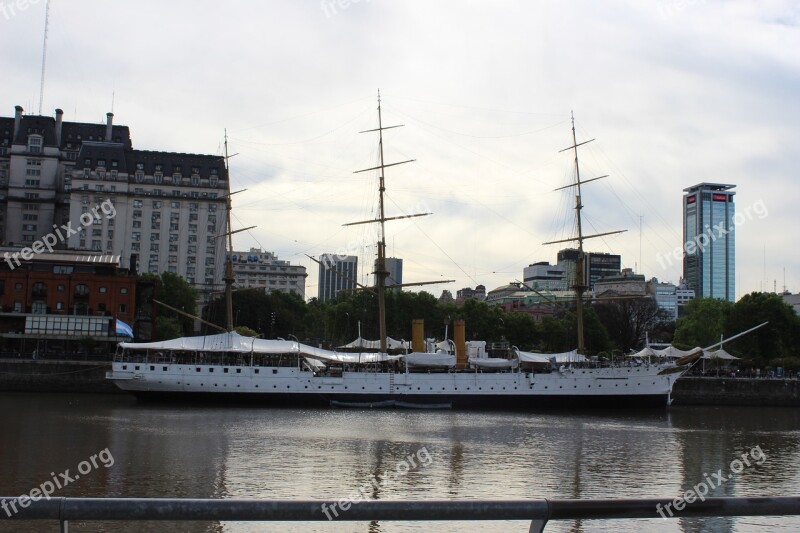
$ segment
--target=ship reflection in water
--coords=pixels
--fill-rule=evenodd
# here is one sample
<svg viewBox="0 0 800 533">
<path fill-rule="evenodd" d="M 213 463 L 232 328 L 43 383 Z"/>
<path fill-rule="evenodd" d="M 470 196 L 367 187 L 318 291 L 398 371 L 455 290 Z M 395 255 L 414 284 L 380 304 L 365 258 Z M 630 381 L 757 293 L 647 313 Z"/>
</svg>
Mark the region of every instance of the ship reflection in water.
<svg viewBox="0 0 800 533">
<path fill-rule="evenodd" d="M 93 470 L 53 495 L 68 496 L 340 499 L 343 504 L 327 511 L 331 516 L 344 514 L 349 503 L 364 499 L 496 498 L 633 498 L 678 496 L 698 485 L 713 479 L 712 496 L 793 495 L 799 485 L 800 414 L 791 409 L 764 409 L 673 407 L 669 411 L 553 413 L 308 409 L 223 408 L 141 405 L 124 396 L 1 394 L 0 399 L 0 494 L 19 496 L 47 480 L 108 447 L 115 460 L 113 466 Z M 331 532 L 480 531 L 485 532 L 528 531 L 524 522 L 238 523 L 147 523 L 73 524 L 78 531 L 310 531 Z M 708 532 L 793 531 L 800 529 L 800 518 L 750 517 L 742 518 L 551 522 L 544 531 Z M 58 531 L 55 523 L 0 522 L 0 531 Z M 730 475 L 731 462 L 758 447 L 764 454 L 759 466 L 754 455 L 738 474 Z M 713 475 L 721 470 L 725 482 Z"/>
</svg>

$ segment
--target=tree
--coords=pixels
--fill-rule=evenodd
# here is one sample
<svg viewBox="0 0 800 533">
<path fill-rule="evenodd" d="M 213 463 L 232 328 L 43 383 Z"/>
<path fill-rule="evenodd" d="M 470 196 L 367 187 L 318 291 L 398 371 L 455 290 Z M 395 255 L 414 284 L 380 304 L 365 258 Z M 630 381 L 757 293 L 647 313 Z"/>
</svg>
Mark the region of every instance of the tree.
<svg viewBox="0 0 800 533">
<path fill-rule="evenodd" d="M 246 326 L 239 326 L 235 328 L 236 333 L 243 336 L 250 337 L 256 337 L 260 334 L 254 330 Z"/>
<path fill-rule="evenodd" d="M 655 328 L 657 324 L 669 320 L 666 312 L 659 307 L 653 298 L 645 297 L 634 299 L 622 299 L 600 303 L 593 306 L 606 329 L 612 342 L 625 354 L 633 349 L 638 349 L 643 346 L 647 332 Z"/>
<path fill-rule="evenodd" d="M 156 299 L 189 315 L 196 315 L 198 294 L 196 290 L 178 274 L 165 272 L 160 276 L 156 293 Z M 168 317 L 176 314 L 176 318 L 183 335 L 191 335 L 194 328 L 194 319 L 178 314 L 162 306 L 159 310 L 159 317 Z M 157 335 L 163 339 L 161 332 L 157 329 Z M 169 327 L 165 321 L 165 327 Z M 157 328 L 159 323 L 157 320 Z"/>
<path fill-rule="evenodd" d="M 686 315 L 677 319 L 673 344 L 677 347 L 688 349 L 695 347 L 705 347 L 719 341 L 720 334 L 724 331 L 727 318 L 733 307 L 733 303 L 726 300 L 720 300 L 712 298 L 700 298 L 689 301 L 686 307 Z"/>
<path fill-rule="evenodd" d="M 177 338 L 183 336 L 182 325 L 178 318 L 160 315 L 156 317 L 156 340 L 167 340 Z"/>
<path fill-rule="evenodd" d="M 577 348 L 577 314 L 572 310 L 567 310 L 553 317 L 543 317 L 541 325 L 541 349 L 546 352 L 566 352 Z M 611 346 L 608 333 L 593 308 L 588 307 L 584 309 L 584 337 L 586 353 L 592 354 L 610 350 Z"/>
<path fill-rule="evenodd" d="M 731 336 L 768 321 L 768 325 L 731 342 L 730 347 L 726 345 L 726 349 L 751 360 L 759 365 L 767 365 L 774 359 L 791 357 L 800 355 L 800 319 L 794 312 L 793 308 L 785 302 L 778 294 L 753 292 L 740 299 L 731 309 L 724 327 L 725 336 Z"/>
</svg>

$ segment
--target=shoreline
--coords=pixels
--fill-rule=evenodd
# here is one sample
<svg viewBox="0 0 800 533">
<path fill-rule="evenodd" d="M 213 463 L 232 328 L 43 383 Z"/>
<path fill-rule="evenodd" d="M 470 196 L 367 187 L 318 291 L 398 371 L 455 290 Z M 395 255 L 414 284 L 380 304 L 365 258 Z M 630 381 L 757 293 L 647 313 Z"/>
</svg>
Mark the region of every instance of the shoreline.
<svg viewBox="0 0 800 533">
<path fill-rule="evenodd" d="M 32 360 L 0 359 L 0 392 L 47 393 L 74 393 L 130 395 L 115 386 L 111 381 L 105 379 L 106 371 L 112 369 L 109 361 Z M 696 377 L 688 376 L 677 379 L 672 394 L 674 406 L 702 405 L 723 406 L 766 406 L 795 407 L 800 406 L 800 380 L 794 378 Z"/>
</svg>

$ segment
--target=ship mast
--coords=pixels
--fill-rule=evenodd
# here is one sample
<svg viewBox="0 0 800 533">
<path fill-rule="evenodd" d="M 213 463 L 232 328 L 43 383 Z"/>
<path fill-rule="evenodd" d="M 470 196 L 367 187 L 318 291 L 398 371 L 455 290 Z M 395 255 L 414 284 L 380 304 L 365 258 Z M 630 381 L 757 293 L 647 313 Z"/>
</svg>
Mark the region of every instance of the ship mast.
<svg viewBox="0 0 800 533">
<path fill-rule="evenodd" d="M 385 307 L 385 281 L 389 274 L 386 268 L 385 245 L 385 221 L 390 220 L 385 217 L 384 201 L 385 185 L 385 168 L 411 162 L 415 160 L 409 160 L 385 165 L 383 143 L 383 130 L 401 127 L 401 125 L 383 127 L 382 122 L 380 91 L 378 91 L 378 128 L 359 132 L 364 133 L 377 131 L 379 135 L 379 166 L 357 171 L 357 173 L 375 170 L 379 170 L 379 211 L 378 218 L 367 222 L 378 222 L 380 226 L 379 239 L 377 245 L 377 262 L 375 271 L 376 281 L 376 290 L 378 298 L 379 328 L 381 352 L 386 353 L 387 349 Z M 357 222 L 344 225 L 360 224 L 365 222 Z"/>
<path fill-rule="evenodd" d="M 574 118 L 574 114 L 571 113 L 571 126 L 573 141 L 573 145 L 560 151 L 574 150 L 575 178 L 574 183 L 554 190 L 556 191 L 571 187 L 576 187 L 576 199 L 575 206 L 576 214 L 577 236 L 572 238 L 547 242 L 542 244 L 551 244 L 577 241 L 578 247 L 578 254 L 575 271 L 575 279 L 573 288 L 576 294 L 577 338 L 577 353 L 583 355 L 585 351 L 583 295 L 589 287 L 586 283 L 588 277 L 585 268 L 585 255 L 583 245 L 585 239 L 621 233 L 628 230 L 621 230 L 583 236 L 581 211 L 583 206 L 581 199 L 581 185 L 596 180 L 607 177 L 607 174 L 581 182 L 577 147 L 596 140 L 592 139 L 579 143 L 577 142 Z"/>
<path fill-rule="evenodd" d="M 246 189 L 232 192 L 230 187 L 231 181 L 230 169 L 228 160 L 238 154 L 228 155 L 228 147 L 227 130 L 225 130 L 224 149 L 225 153 L 224 158 L 227 182 L 226 207 L 226 233 L 217 236 L 220 237 L 226 237 L 227 259 L 225 265 L 225 272 L 224 276 L 225 288 L 226 320 L 226 329 L 229 333 L 234 330 L 233 315 L 233 307 L 232 298 L 233 286 L 235 279 L 233 271 L 233 257 L 232 234 L 255 228 L 256 226 L 249 227 L 231 231 L 231 218 L 232 204 L 231 195 L 246 191 Z"/>
<path fill-rule="evenodd" d="M 378 128 L 363 131 L 359 133 L 379 132 L 379 165 L 377 166 L 357 171 L 355 173 L 379 170 L 379 201 L 378 218 L 369 220 L 349 223 L 343 226 L 348 226 L 369 223 L 379 223 L 380 227 L 379 237 L 377 245 L 377 257 L 375 273 L 376 279 L 376 285 L 375 289 L 378 299 L 379 329 L 381 348 L 382 354 L 387 352 L 386 316 L 385 309 L 385 299 L 386 279 L 389 274 L 386 267 L 386 254 L 385 221 L 430 215 L 432 213 L 420 213 L 386 218 L 384 205 L 385 183 L 385 169 L 391 167 L 415 161 L 415 159 L 386 164 L 384 159 L 383 132 L 385 130 L 401 127 L 403 125 L 383 126 L 382 121 L 380 91 L 378 91 Z M 392 285 L 392 287 L 417 286 L 431 284 L 449 283 L 454 280 L 444 280 L 440 281 L 422 282 Z"/>
</svg>

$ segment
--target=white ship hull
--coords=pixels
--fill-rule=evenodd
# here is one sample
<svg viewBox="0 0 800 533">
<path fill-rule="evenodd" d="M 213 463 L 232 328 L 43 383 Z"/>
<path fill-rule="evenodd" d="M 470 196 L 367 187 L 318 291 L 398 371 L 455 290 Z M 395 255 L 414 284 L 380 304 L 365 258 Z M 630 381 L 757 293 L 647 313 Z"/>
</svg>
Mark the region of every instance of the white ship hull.
<svg viewBox="0 0 800 533">
<path fill-rule="evenodd" d="M 565 368 L 548 372 L 511 371 L 507 372 L 455 371 L 431 372 L 343 372 L 340 376 L 316 375 L 310 370 L 281 366 L 228 366 L 209 364 L 187 364 L 115 361 L 107 376 L 122 389 L 142 397 L 203 398 L 215 401 L 256 401 L 276 404 L 299 405 L 332 405 L 466 408 L 579 406 L 586 407 L 616 406 L 633 408 L 670 405 L 672 385 L 682 372 L 659 374 L 664 369 L 676 369 L 674 365 L 651 365 L 593 368 Z"/>
</svg>

